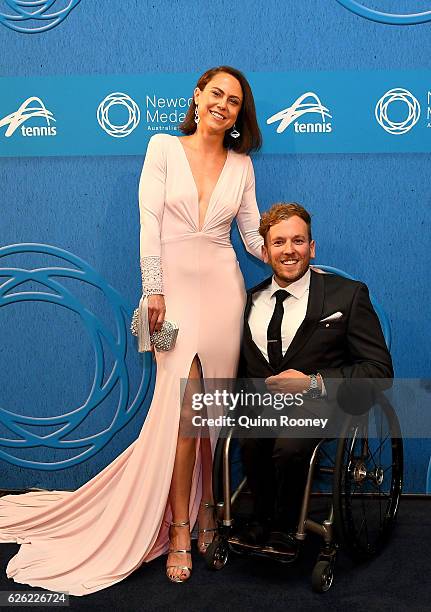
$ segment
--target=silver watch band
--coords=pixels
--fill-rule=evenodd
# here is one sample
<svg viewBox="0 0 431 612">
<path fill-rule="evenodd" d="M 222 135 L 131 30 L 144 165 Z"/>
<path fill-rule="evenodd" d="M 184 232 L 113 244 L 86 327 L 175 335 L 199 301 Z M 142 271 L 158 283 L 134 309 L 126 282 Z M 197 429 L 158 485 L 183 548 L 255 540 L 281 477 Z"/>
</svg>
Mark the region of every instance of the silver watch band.
<svg viewBox="0 0 431 612">
<path fill-rule="evenodd" d="M 309 375 L 310 379 L 310 384 L 308 388 L 309 389 L 304 390 L 304 395 L 308 398 L 312 399 L 316 399 L 320 397 L 321 393 L 319 389 L 318 378 L 318 374 L 311 374 Z"/>
</svg>

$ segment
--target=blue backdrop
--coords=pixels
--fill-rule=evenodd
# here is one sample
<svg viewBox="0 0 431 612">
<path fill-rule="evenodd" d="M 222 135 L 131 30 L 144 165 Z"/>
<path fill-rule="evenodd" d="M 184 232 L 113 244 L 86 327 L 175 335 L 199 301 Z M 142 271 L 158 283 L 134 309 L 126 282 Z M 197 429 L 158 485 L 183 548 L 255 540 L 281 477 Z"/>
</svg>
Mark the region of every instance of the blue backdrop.
<svg viewBox="0 0 431 612">
<path fill-rule="evenodd" d="M 146 404 L 135 410 L 140 391 L 142 362 L 130 341 L 123 356 L 112 350 L 121 339 L 122 329 L 118 313 L 127 314 L 140 295 L 137 186 L 147 139 L 143 138 L 141 147 L 128 156 L 3 157 L 1 161 L 1 245 L 37 243 L 59 248 L 78 258 L 74 263 L 60 258 L 64 251 L 39 252 L 34 246 L 0 251 L 0 268 L 8 269 L 0 281 L 12 282 L 11 267 L 24 269 L 60 267 L 79 271 L 86 261 L 90 266 L 87 279 L 69 272 L 51 289 L 32 274 L 18 287 L 29 299 L 1 302 L 0 313 L 0 409 L 21 415 L 34 437 L 27 445 L 15 417 L 4 412 L 1 436 L 16 442 L 0 445 L 2 461 L 2 487 L 39 486 L 53 488 L 75 488 L 92 476 L 135 439 L 144 419 Z M 388 25 L 354 13 L 337 0 L 304 0 L 300 2 L 220 0 L 212 6 L 193 0 L 125 1 L 100 3 L 81 0 L 66 17 L 42 32 L 22 33 L 11 28 L 11 19 L 0 16 L 2 99 L 11 99 L 10 77 L 61 77 L 118 75 L 119 81 L 126 75 L 177 73 L 197 74 L 214 65 L 231 64 L 248 73 L 293 73 L 357 72 L 359 82 L 364 71 L 429 71 L 431 22 L 413 25 Z M 319 262 L 342 268 L 365 281 L 390 316 L 393 334 L 392 352 L 397 377 L 428 378 L 430 373 L 429 276 L 430 230 L 429 153 L 392 153 L 370 143 L 369 149 L 380 153 L 262 153 L 254 158 L 259 206 L 264 211 L 276 200 L 297 200 L 312 212 Z M 406 440 L 406 491 L 425 492 L 431 447 L 429 440 Z M 415 13 L 431 9 L 431 0 L 364 0 L 361 5 L 384 12 Z M 248 287 L 266 275 L 266 271 L 246 255 L 235 231 L 234 240 Z M 67 422 L 85 413 L 89 397 L 96 400 L 87 420 L 75 420 L 76 429 L 65 436 L 63 446 L 56 439 Z M 89 136 L 81 121 L 79 100 L 72 108 L 76 118 L 76 139 L 84 146 Z M 80 302 L 75 311 L 58 306 L 59 295 L 66 290 Z M 424 119 L 430 80 L 415 84 Z M 280 94 L 276 74 L 267 87 L 268 110 Z M 99 329 L 94 338 L 83 323 L 82 313 Z M 382 94 L 391 87 L 410 87 L 410 76 L 405 83 L 382 83 Z M 295 90 L 284 106 L 273 108 L 272 114 L 292 104 L 301 92 Z M 348 90 L 354 123 L 357 90 Z M 68 98 L 67 79 L 57 79 L 63 97 Z M 42 21 L 25 20 L 22 27 L 35 30 Z M 62 469 L 40 469 L 60 460 L 66 462 Z M 42 302 L 38 292 L 57 294 L 57 298 Z M 88 459 L 73 465 L 73 457 L 86 452 Z M 50 425 L 40 419 L 68 414 Z M 103 348 L 103 372 L 100 368 L 102 350 L 95 350 L 96 336 Z M 25 460 L 45 463 L 35 470 L 27 466 Z M 0 112 L 0 120 L 25 100 L 19 98 L 19 104 Z M 0 127 L 0 146 L 4 155 L 5 129 Z M 426 124 L 421 124 L 422 138 L 430 137 Z M 147 360 L 143 384 L 150 384 Z M 75 445 L 72 440 L 87 437 L 86 444 Z M 6 2 L 0 2 L 0 11 L 6 12 Z M 39 419 L 30 425 L 27 416 Z M 404 135 L 388 135 L 399 140 Z"/>
</svg>

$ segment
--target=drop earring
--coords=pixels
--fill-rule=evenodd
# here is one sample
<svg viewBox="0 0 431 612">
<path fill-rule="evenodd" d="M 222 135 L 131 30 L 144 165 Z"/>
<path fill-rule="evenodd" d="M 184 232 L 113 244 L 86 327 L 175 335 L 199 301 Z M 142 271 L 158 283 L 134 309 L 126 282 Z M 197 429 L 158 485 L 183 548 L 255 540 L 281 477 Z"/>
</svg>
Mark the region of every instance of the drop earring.
<svg viewBox="0 0 431 612">
<path fill-rule="evenodd" d="M 240 132 L 236 129 L 235 123 L 230 133 L 230 136 L 235 139 L 239 137 L 240 136 Z"/>
<path fill-rule="evenodd" d="M 198 107 L 196 104 L 194 114 L 194 120 L 196 124 L 198 124 L 200 120 L 200 119 L 198 111 Z"/>
</svg>

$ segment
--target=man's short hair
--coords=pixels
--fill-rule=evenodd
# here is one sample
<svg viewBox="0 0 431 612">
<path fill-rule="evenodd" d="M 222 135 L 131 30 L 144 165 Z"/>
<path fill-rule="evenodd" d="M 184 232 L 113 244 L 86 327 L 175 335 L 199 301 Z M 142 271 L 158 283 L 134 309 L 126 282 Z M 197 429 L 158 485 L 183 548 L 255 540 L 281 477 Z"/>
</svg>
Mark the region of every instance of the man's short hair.
<svg viewBox="0 0 431 612">
<path fill-rule="evenodd" d="M 275 203 L 269 210 L 262 214 L 259 229 L 259 234 L 263 237 L 266 245 L 266 236 L 270 228 L 281 221 L 286 220 L 294 216 L 298 216 L 307 224 L 309 241 L 312 241 L 311 222 L 311 217 L 307 210 L 298 203 L 290 202 L 292 203 Z"/>
</svg>

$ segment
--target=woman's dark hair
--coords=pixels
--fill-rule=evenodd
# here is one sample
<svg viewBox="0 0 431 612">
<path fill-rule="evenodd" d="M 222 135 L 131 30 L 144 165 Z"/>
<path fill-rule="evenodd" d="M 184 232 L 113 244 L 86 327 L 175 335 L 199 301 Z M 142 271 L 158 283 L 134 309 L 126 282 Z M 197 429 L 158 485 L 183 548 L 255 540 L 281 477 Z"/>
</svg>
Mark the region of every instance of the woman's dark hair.
<svg viewBox="0 0 431 612">
<path fill-rule="evenodd" d="M 249 83 L 243 74 L 237 69 L 227 66 L 219 66 L 207 70 L 199 79 L 196 85 L 202 92 L 213 77 L 219 73 L 225 73 L 229 74 L 238 80 L 241 86 L 243 94 L 243 98 L 242 105 L 235 124 L 237 129 L 241 134 L 239 138 L 233 139 L 227 131 L 224 138 L 224 146 L 239 153 L 248 153 L 259 150 L 262 144 L 262 136 L 257 122 L 255 106 L 253 95 Z M 194 119 L 196 105 L 192 96 L 192 101 L 188 110 L 185 118 L 179 128 L 184 134 L 189 135 L 193 134 L 196 130 L 197 126 Z"/>
</svg>

